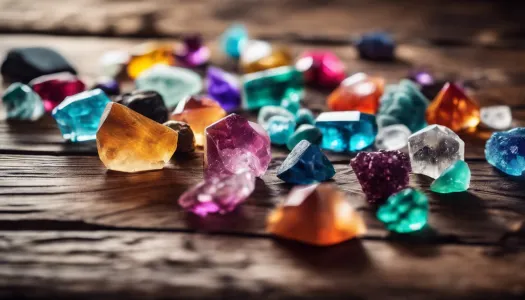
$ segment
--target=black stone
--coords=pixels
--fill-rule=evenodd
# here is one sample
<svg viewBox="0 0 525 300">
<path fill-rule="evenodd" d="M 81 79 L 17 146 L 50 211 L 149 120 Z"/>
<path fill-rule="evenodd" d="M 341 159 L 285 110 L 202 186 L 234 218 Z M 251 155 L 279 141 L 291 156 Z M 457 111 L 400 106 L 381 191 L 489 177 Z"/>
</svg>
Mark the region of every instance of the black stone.
<svg viewBox="0 0 525 300">
<path fill-rule="evenodd" d="M 114 98 L 115 102 L 122 104 L 135 111 L 157 122 L 162 124 L 168 120 L 168 110 L 161 95 L 154 91 L 149 91 L 137 90 L 132 92 L 123 94 Z"/>
<path fill-rule="evenodd" d="M 40 76 L 62 72 L 68 72 L 76 75 L 77 73 L 73 67 L 62 55 L 51 49 L 40 47 L 31 47 L 29 48 L 14 48 L 9 51 L 0 69 L 1 73 L 4 78 L 4 81 L 13 82 L 18 82 L 27 83 Z"/>
</svg>

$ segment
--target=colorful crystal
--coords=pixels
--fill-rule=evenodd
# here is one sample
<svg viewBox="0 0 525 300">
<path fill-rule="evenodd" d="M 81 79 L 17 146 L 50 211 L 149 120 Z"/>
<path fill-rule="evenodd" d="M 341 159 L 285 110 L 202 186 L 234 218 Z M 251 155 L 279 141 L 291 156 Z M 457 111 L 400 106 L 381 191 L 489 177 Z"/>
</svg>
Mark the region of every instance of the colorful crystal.
<svg viewBox="0 0 525 300">
<path fill-rule="evenodd" d="M 357 49 L 361 58 L 373 60 L 394 60 L 394 53 L 396 45 L 394 40 L 390 34 L 383 32 L 374 32 L 372 33 L 364 34 L 356 43 Z"/>
<path fill-rule="evenodd" d="M 448 193 L 461 192 L 465 191 L 469 188 L 471 176 L 471 173 L 467 163 L 462 160 L 458 160 L 446 169 L 443 172 L 430 186 L 431 191 L 439 193 Z"/>
<path fill-rule="evenodd" d="M 485 145 L 485 155 L 488 162 L 489 163 L 503 172 L 509 175 L 516 176 L 521 176 L 525 170 L 525 127 L 520 127 L 507 131 L 494 133 Z"/>
<path fill-rule="evenodd" d="M 299 58 L 296 63 L 296 68 L 301 71 L 304 72 L 305 82 L 310 85 L 325 87 L 334 87 L 338 85 L 346 78 L 345 65 L 333 52 L 324 50 L 313 50 L 304 52 Z"/>
<path fill-rule="evenodd" d="M 296 117 L 294 115 L 284 108 L 279 106 L 265 106 L 260 109 L 258 115 L 257 122 L 265 129 L 269 128 L 268 127 L 268 123 L 271 118 L 275 116 L 280 116 L 282 117 L 293 121 Z"/>
<path fill-rule="evenodd" d="M 304 124 L 308 124 L 313 125 L 315 122 L 315 118 L 311 110 L 310 110 L 306 108 L 301 108 L 297 111 L 295 120 L 298 127 L 299 126 Z"/>
<path fill-rule="evenodd" d="M 406 126 L 402 124 L 396 124 L 394 125 L 390 125 L 385 127 L 379 128 L 378 133 L 376 137 L 375 144 L 375 148 L 383 150 L 400 150 L 406 147 L 408 143 L 408 138 L 412 133 Z"/>
<path fill-rule="evenodd" d="M 245 27 L 241 24 L 234 24 L 228 28 L 223 34 L 221 38 L 221 42 L 223 50 L 227 55 L 233 58 L 239 58 L 246 42 L 248 41 L 248 33 Z"/>
<path fill-rule="evenodd" d="M 257 40 L 250 40 L 245 45 L 242 51 L 240 59 L 240 66 L 244 73 L 252 73 L 279 67 L 284 66 L 288 66 L 292 64 L 292 57 L 288 50 L 284 48 L 272 46 L 266 42 Z"/>
<path fill-rule="evenodd" d="M 386 225 L 388 230 L 398 233 L 409 233 L 417 231 L 423 228 L 427 224 L 429 208 L 427 197 L 421 192 L 411 188 L 407 188 L 389 197 L 386 203 L 379 208 L 377 212 L 377 218 Z"/>
<path fill-rule="evenodd" d="M 416 69 L 410 72 L 408 79 L 418 84 L 422 87 L 426 86 L 431 85 L 435 82 L 434 79 L 433 75 L 428 71 L 424 69 Z"/>
<path fill-rule="evenodd" d="M 183 43 L 178 45 L 175 50 L 175 55 L 178 64 L 187 67 L 196 67 L 201 66 L 207 63 L 210 57 L 210 51 L 207 46 L 203 45 L 202 36 L 199 34 L 195 34 L 184 37 Z"/>
<path fill-rule="evenodd" d="M 176 152 L 179 153 L 184 153 L 193 152 L 195 149 L 195 137 L 193 132 L 191 128 L 188 124 L 183 122 L 170 120 L 162 124 L 170 128 L 178 133 L 178 138 Z"/>
<path fill-rule="evenodd" d="M 510 107 L 502 105 L 500 106 L 496 106 L 482 107 L 480 111 L 480 116 L 481 124 L 489 128 L 499 130 L 504 130 L 510 127 L 512 122 L 512 115 Z"/>
<path fill-rule="evenodd" d="M 41 118 L 44 113 L 44 106 L 42 100 L 39 95 L 34 92 L 29 86 L 21 83 L 12 83 L 7 89 L 2 96 L 2 103 L 7 114 L 8 119 L 26 120 L 35 121 Z"/>
<path fill-rule="evenodd" d="M 131 79 L 135 79 L 145 71 L 158 64 L 167 65 L 173 65 L 174 63 L 173 47 L 167 44 L 151 43 L 145 43 L 137 46 L 132 49 L 128 64 L 127 65 L 127 74 Z"/>
<path fill-rule="evenodd" d="M 298 96 L 294 94 L 290 96 L 292 97 L 287 97 L 281 100 L 281 107 L 282 107 L 289 111 L 293 114 L 296 114 L 300 108 L 300 100 Z"/>
<path fill-rule="evenodd" d="M 45 75 L 32 80 L 29 84 L 36 93 L 42 98 L 46 112 L 50 112 L 67 97 L 77 94 L 85 90 L 86 88 L 85 84 L 76 76 L 69 73 L 56 73 L 58 74 Z"/>
<path fill-rule="evenodd" d="M 378 108 L 381 95 L 383 94 L 384 80 L 378 77 L 370 77 L 363 73 L 358 73 L 349 77 L 342 82 L 339 87 L 330 94 L 327 99 L 327 104 L 330 110 L 337 111 L 344 111 L 355 110 L 370 114 L 375 114 Z"/>
<path fill-rule="evenodd" d="M 322 138 L 322 134 L 318 127 L 308 124 L 304 124 L 299 126 L 295 132 L 290 136 L 286 144 L 288 149 L 291 150 L 300 142 L 304 139 L 312 144 L 319 145 Z"/>
<path fill-rule="evenodd" d="M 120 87 L 118 81 L 112 78 L 108 77 L 103 77 L 98 79 L 92 89 L 101 89 L 106 95 L 111 96 L 116 96 L 120 94 Z"/>
<path fill-rule="evenodd" d="M 228 73 L 221 69 L 214 67 L 209 67 L 207 70 L 207 91 L 209 96 L 218 101 L 222 108 L 227 111 L 231 111 L 235 110 L 239 108 L 241 104 L 240 85 L 239 80 L 233 75 Z"/>
<path fill-rule="evenodd" d="M 114 99 L 117 103 L 121 104 L 157 122 L 162 124 L 168 120 L 168 110 L 160 94 L 154 91 L 135 90 L 131 92 L 123 94 L 119 96 Z"/>
</svg>

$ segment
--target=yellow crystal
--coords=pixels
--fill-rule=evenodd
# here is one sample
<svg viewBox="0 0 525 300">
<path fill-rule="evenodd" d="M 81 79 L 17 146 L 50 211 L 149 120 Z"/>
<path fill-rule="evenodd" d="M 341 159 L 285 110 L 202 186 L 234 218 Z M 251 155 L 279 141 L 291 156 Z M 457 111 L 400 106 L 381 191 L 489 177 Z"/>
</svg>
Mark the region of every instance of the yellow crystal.
<svg viewBox="0 0 525 300">
<path fill-rule="evenodd" d="M 174 64 L 173 47 L 167 44 L 149 43 L 145 43 L 135 47 L 131 52 L 131 56 L 127 66 L 127 70 L 128 76 L 132 79 L 134 79 L 140 75 L 144 71 L 157 64 L 172 65 Z"/>
<path fill-rule="evenodd" d="M 274 47 L 265 42 L 256 40 L 254 41 L 250 41 L 243 50 L 240 60 L 240 64 L 241 68 L 244 73 L 251 73 L 265 70 L 282 66 L 292 65 L 292 57 L 290 53 L 286 48 Z"/>
</svg>

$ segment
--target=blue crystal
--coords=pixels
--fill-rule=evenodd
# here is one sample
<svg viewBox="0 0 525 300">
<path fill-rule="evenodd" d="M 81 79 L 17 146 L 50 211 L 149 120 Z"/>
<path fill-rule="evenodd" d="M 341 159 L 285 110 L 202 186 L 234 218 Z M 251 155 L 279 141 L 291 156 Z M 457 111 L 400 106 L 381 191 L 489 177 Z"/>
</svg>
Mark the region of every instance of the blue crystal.
<svg viewBox="0 0 525 300">
<path fill-rule="evenodd" d="M 111 101 L 102 90 L 98 89 L 87 91 L 68 97 L 53 110 L 52 115 L 55 119 L 64 138 L 73 142 L 92 140 L 96 139 L 96 134 L 99 126 L 100 120 L 106 106 Z"/>
<path fill-rule="evenodd" d="M 522 175 L 525 170 L 525 127 L 522 127 L 503 132 L 495 132 L 487 142 L 485 146 L 485 154 L 486 158 L 489 163 L 508 175 L 517 176 Z"/>
<path fill-rule="evenodd" d="M 2 101 L 7 113 L 7 119 L 29 120 L 33 121 L 38 119 L 44 115 L 44 106 L 42 100 L 39 95 L 34 92 L 29 86 L 21 83 L 13 83 L 7 88 L 2 97 Z"/>
<path fill-rule="evenodd" d="M 361 58 L 373 60 L 392 60 L 394 57 L 395 43 L 392 37 L 388 33 L 380 32 L 374 32 L 372 33 L 365 34 L 356 42 L 356 46 L 359 52 Z"/>
<path fill-rule="evenodd" d="M 297 126 L 299 126 L 305 124 L 309 124 L 313 125 L 315 122 L 315 118 L 313 114 L 310 109 L 305 108 L 301 108 L 297 111 L 296 115 L 296 119 L 295 119 Z"/>
<path fill-rule="evenodd" d="M 357 111 L 342 111 L 338 112 L 329 112 L 321 113 L 316 120 L 315 124 L 321 131 L 323 135 L 320 146 L 321 148 L 330 150 L 336 152 L 355 152 L 366 148 L 373 144 L 377 132 L 377 128 L 375 116 Z"/>
<path fill-rule="evenodd" d="M 282 107 L 278 106 L 273 106 L 269 105 L 271 106 L 266 106 L 260 109 L 258 115 L 257 122 L 265 129 L 269 128 L 268 127 L 268 121 L 274 116 L 281 116 L 293 121 L 295 119 L 294 115 L 287 110 Z"/>
<path fill-rule="evenodd" d="M 283 116 L 272 116 L 267 123 L 267 131 L 271 140 L 271 143 L 277 145 L 285 145 L 290 137 L 293 133 L 296 125 L 294 120 L 288 118 Z"/>
<path fill-rule="evenodd" d="M 234 24 L 228 28 L 223 34 L 221 38 L 221 42 L 223 50 L 227 55 L 233 58 L 239 58 L 241 53 L 242 48 L 248 39 L 248 33 L 245 27 L 241 24 Z"/>
<path fill-rule="evenodd" d="M 322 152 L 319 147 L 305 140 L 303 140 L 295 146 L 277 171 L 277 177 L 288 183 L 297 184 L 308 184 L 325 181 L 331 179 L 335 174 L 335 170 L 333 166 L 326 156 Z"/>
</svg>

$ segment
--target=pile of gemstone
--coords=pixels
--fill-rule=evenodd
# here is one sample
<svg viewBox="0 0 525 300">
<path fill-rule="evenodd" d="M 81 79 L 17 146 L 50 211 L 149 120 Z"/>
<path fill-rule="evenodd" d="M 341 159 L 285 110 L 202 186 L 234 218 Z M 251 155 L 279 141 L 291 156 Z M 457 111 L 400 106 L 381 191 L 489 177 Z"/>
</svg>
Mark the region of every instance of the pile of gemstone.
<svg viewBox="0 0 525 300">
<path fill-rule="evenodd" d="M 470 185 L 470 170 L 464 159 L 465 144 L 456 133 L 470 133 L 480 125 L 493 130 L 509 129 L 512 121 L 510 108 L 505 106 L 481 107 L 456 82 L 438 82 L 427 70 L 414 72 L 396 84 L 386 85 L 383 78 L 362 73 L 348 74 L 342 61 L 333 52 L 322 50 L 305 51 L 295 61 L 288 49 L 259 40 L 250 39 L 247 30 L 241 25 L 232 25 L 221 37 L 222 51 L 238 64 L 243 74 L 241 78 L 209 64 L 210 52 L 199 35 L 188 36 L 179 44 L 145 43 L 127 51 L 106 52 L 100 61 L 104 77 L 89 90 L 69 62 L 60 54 L 48 48 L 17 48 L 10 51 L 0 68 L 4 79 L 13 82 L 1 98 L 7 118 L 34 121 L 50 111 L 66 141 L 77 142 L 96 140 L 100 160 L 108 169 L 123 172 L 137 172 L 162 169 L 170 159 L 183 159 L 173 154 L 193 151 L 197 147 L 204 147 L 204 180 L 178 197 L 181 208 L 203 217 L 212 213 L 226 214 L 248 199 L 255 188 L 256 178 L 265 174 L 272 159 L 271 144 L 291 150 L 277 171 L 277 177 L 289 184 L 298 185 L 268 217 L 267 231 L 278 236 L 317 245 L 331 245 L 363 234 L 366 230 L 365 222 L 349 203 L 346 194 L 330 183 L 321 183 L 334 178 L 336 171 L 325 153 L 336 152 L 353 155 L 350 164 L 369 202 L 378 205 L 377 217 L 392 232 L 407 233 L 419 230 L 427 224 L 429 205 L 425 194 L 409 186 L 409 172 L 422 174 L 435 179 L 429 188 L 436 193 L 465 192 Z M 516 128 L 509 131 L 494 133 L 487 143 L 485 151 L 488 162 L 509 175 L 520 176 L 525 169 L 525 128 Z M 395 43 L 387 33 L 371 33 L 355 42 L 361 59 L 394 60 Z M 326 100 L 328 111 L 316 114 L 301 105 L 307 85 L 332 90 Z M 120 92 L 120 82 L 125 79 L 134 81 L 136 90 L 126 93 Z M 257 124 L 234 112 L 258 110 Z M 207 65 L 205 81 L 194 69 Z"/>
</svg>

